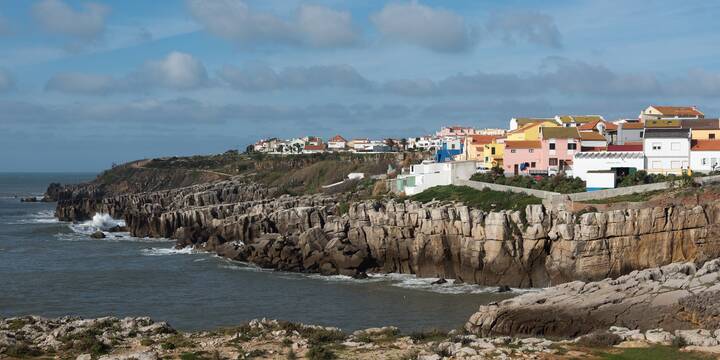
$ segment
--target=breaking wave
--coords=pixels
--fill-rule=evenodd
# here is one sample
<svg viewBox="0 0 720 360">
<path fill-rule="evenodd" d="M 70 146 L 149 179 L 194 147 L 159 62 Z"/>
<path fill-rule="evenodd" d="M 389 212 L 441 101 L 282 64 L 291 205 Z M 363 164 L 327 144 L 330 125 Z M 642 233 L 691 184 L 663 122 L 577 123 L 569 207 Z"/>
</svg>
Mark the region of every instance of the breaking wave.
<svg viewBox="0 0 720 360">
<path fill-rule="evenodd" d="M 141 250 L 142 255 L 147 256 L 161 256 L 174 255 L 187 254 L 191 254 L 198 253 L 190 247 L 186 247 L 181 249 L 169 248 L 149 248 Z"/>
</svg>

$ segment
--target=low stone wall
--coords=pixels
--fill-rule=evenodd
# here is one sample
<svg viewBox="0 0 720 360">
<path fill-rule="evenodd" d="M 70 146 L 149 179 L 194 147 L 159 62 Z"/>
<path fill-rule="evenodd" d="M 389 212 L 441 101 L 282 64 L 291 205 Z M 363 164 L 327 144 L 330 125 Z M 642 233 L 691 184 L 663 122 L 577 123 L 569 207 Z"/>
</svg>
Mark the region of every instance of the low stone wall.
<svg viewBox="0 0 720 360">
<path fill-rule="evenodd" d="M 453 185 L 466 186 L 479 190 L 488 189 L 496 191 L 520 193 L 535 196 L 544 200 L 551 200 L 562 194 L 554 192 L 511 186 L 490 183 L 467 180 L 461 180 L 457 179 L 453 181 Z"/>
<path fill-rule="evenodd" d="M 635 193 L 642 193 L 670 188 L 672 184 L 669 182 L 659 183 L 647 184 L 610 189 L 593 191 L 589 192 L 568 194 L 561 194 L 554 198 L 553 201 L 562 201 L 568 199 L 574 201 L 584 201 L 609 198 L 618 196 L 634 194 Z"/>
</svg>

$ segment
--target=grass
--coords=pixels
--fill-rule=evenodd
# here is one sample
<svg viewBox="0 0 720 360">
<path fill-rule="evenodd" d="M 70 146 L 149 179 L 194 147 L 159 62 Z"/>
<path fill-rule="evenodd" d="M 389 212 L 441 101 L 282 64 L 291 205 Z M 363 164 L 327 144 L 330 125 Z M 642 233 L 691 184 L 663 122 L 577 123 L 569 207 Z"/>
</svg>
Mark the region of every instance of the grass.
<svg viewBox="0 0 720 360">
<path fill-rule="evenodd" d="M 409 336 L 411 339 L 417 342 L 427 342 L 444 340 L 447 336 L 447 333 L 436 329 L 431 329 L 433 330 L 419 331 L 410 333 Z"/>
<path fill-rule="evenodd" d="M 182 348 L 191 348 L 196 345 L 190 340 L 186 338 L 180 334 L 175 334 L 165 339 L 161 344 L 161 348 L 167 350 Z"/>
<path fill-rule="evenodd" d="M 487 189 L 478 190 L 465 186 L 446 185 L 448 186 L 438 186 L 430 188 L 419 194 L 409 197 L 413 200 L 425 203 L 433 200 L 448 201 L 459 201 L 471 207 L 487 211 L 496 210 L 524 210 L 526 206 L 536 204 L 541 204 L 542 200 L 534 196 L 523 194 L 508 192 L 500 192 Z"/>
<path fill-rule="evenodd" d="M 584 203 L 593 204 L 609 204 L 625 202 L 644 202 L 649 200 L 658 194 L 667 192 L 667 190 L 657 190 L 643 193 L 635 193 L 602 199 L 597 199 L 593 200 L 583 201 Z"/>
<path fill-rule="evenodd" d="M 677 359 L 692 360 L 707 360 L 715 358 L 711 356 L 688 352 L 681 352 L 678 348 L 667 346 L 655 346 L 648 348 L 635 348 L 625 349 L 617 353 L 602 353 L 598 354 L 600 359 L 611 360 L 673 360 Z"/>
</svg>

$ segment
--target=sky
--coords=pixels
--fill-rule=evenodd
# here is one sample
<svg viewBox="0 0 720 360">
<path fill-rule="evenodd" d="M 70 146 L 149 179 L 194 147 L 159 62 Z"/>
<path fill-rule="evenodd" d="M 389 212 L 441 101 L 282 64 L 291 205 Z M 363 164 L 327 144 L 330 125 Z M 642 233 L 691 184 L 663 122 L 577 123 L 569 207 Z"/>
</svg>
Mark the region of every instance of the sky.
<svg viewBox="0 0 720 360">
<path fill-rule="evenodd" d="M 710 118 L 720 115 L 717 99 L 720 94 L 720 3 L 708 1 L 553 0 L 549 1 L 429 0 L 404 1 L 366 0 L 124 0 L 92 1 L 70 0 L 0 0 L 0 172 L 29 171 L 98 171 L 134 159 L 224 152 L 229 149 L 240 149 L 260 138 L 310 135 L 379 138 L 417 136 L 432 133 L 444 125 L 506 127 L 511 117 L 565 114 L 599 114 L 609 119 L 634 118 L 648 105 L 696 105 Z"/>
</svg>

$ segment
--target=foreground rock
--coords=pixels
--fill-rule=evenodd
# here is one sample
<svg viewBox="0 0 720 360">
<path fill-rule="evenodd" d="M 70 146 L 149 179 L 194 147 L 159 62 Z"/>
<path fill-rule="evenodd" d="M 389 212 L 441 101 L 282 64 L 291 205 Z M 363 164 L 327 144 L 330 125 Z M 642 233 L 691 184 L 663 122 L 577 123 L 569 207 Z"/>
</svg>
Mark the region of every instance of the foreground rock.
<svg viewBox="0 0 720 360">
<path fill-rule="evenodd" d="M 526 294 L 494 304 L 481 306 L 478 312 L 474 314 L 466 325 L 468 331 L 482 335 L 538 335 L 572 337 L 615 326 L 622 326 L 642 332 L 658 328 L 674 330 L 681 329 L 704 328 L 714 329 L 720 327 L 720 258 L 706 263 L 699 269 L 692 263 L 674 263 L 663 267 L 636 271 L 618 278 L 586 283 L 577 281 Z M 689 332 L 685 339 L 691 342 Z M 707 345 L 717 345 L 708 340 Z"/>
<path fill-rule="evenodd" d="M 0 319 L 0 358 L 44 358 L 49 357 L 69 359 L 140 359 L 145 360 L 168 359 L 292 359 L 296 358 L 319 359 L 423 359 L 427 360 L 448 359 L 568 359 L 603 353 L 617 353 L 627 346 L 644 347 L 652 345 L 667 345 L 682 337 L 688 346 L 687 350 L 717 351 L 717 332 L 692 330 L 673 334 L 657 329 L 643 333 L 616 327 L 602 334 L 573 340 L 557 341 L 539 338 L 481 337 L 456 331 L 445 333 L 434 331 L 404 335 L 395 327 L 374 328 L 356 331 L 349 335 L 336 328 L 307 325 L 271 320 L 254 320 L 244 325 L 207 332 L 184 333 L 176 331 L 167 324 L 143 317 L 122 319 L 111 317 L 88 319 L 68 317 L 49 319 L 34 316 Z M 682 354 L 674 349 L 668 349 L 676 354 Z"/>
</svg>

